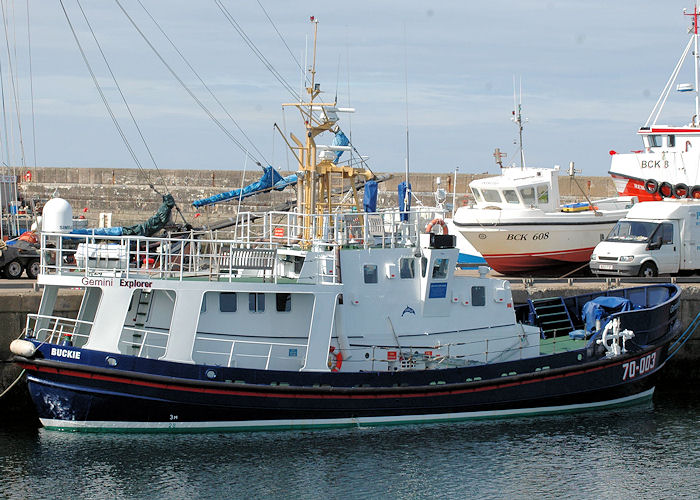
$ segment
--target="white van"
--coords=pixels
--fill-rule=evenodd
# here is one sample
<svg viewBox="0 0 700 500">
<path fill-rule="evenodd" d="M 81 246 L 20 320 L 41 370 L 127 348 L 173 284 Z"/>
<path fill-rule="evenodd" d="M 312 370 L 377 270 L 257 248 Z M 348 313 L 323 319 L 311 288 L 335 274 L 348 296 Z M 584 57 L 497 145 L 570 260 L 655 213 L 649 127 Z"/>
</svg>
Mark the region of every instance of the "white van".
<svg viewBox="0 0 700 500">
<path fill-rule="evenodd" d="M 661 274 L 673 274 L 686 270 L 691 271 L 700 270 L 700 200 L 684 199 L 668 199 L 663 201 L 643 202 L 633 206 L 625 218 L 620 220 L 604 240 L 596 246 L 591 257 L 590 268 L 595 275 L 634 276 L 652 277 Z"/>
</svg>

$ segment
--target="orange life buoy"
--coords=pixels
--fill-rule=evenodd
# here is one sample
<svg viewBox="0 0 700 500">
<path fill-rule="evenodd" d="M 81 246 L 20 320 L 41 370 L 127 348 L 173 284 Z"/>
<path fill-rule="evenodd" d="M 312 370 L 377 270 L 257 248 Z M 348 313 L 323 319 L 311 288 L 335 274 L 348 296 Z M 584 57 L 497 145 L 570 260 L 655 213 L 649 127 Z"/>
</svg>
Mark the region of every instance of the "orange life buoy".
<svg viewBox="0 0 700 500">
<path fill-rule="evenodd" d="M 342 352 L 338 351 L 337 353 L 335 350 L 335 346 L 330 346 L 329 351 L 329 356 L 328 365 L 332 372 L 338 372 L 341 368 L 343 363 L 343 359 Z"/>
<path fill-rule="evenodd" d="M 426 227 L 426 233 L 431 233 L 433 227 L 437 224 L 441 226 L 443 231 L 443 235 L 447 235 L 448 233 L 448 229 L 446 224 L 443 219 L 438 218 L 434 218 Z"/>
</svg>

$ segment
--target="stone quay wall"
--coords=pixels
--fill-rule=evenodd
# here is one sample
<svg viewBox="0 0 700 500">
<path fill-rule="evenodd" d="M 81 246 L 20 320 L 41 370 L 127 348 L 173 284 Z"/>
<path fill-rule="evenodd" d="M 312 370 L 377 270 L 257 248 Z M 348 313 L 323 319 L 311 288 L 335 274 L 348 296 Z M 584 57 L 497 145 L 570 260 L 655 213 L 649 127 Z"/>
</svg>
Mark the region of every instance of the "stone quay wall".
<svg viewBox="0 0 700 500">
<path fill-rule="evenodd" d="M 235 216 L 238 206 L 237 202 L 222 203 L 199 209 L 192 207 L 192 201 L 246 185 L 259 179 L 261 171 L 257 169 L 247 171 L 243 179 L 243 171 L 231 170 L 143 170 L 133 169 L 36 167 L 28 169 L 18 169 L 19 189 L 26 202 L 32 199 L 49 200 L 55 192 L 71 203 L 75 216 L 85 215 L 91 228 L 97 226 L 100 212 L 112 213 L 112 225 L 129 225 L 139 223 L 156 211 L 161 201 L 161 197 L 148 186 L 150 181 L 160 193 L 171 192 L 188 222 L 196 225 L 212 223 L 220 219 Z M 609 177 L 576 177 L 576 183 L 563 173 L 559 179 L 560 193 L 563 201 L 579 201 L 584 199 L 582 190 L 592 198 L 615 196 L 614 184 Z M 410 178 L 414 194 L 427 206 L 435 205 L 434 193 L 438 186 L 438 177 L 441 181 L 440 186 L 447 191 L 447 203 L 452 204 L 454 173 L 412 173 Z M 273 191 L 242 200 L 241 211 L 264 211 L 297 197 L 293 187 L 282 191 Z M 380 207 L 397 206 L 397 184 L 404 180 L 404 173 L 394 173 L 390 179 L 379 184 L 378 203 Z M 468 185 L 472 180 L 490 176 L 485 174 L 458 173 L 456 180 L 456 206 L 463 206 L 474 200 L 467 193 Z M 197 218 L 200 223 L 194 223 L 197 212 L 202 216 Z M 290 172 L 280 172 L 286 176 Z"/>
</svg>

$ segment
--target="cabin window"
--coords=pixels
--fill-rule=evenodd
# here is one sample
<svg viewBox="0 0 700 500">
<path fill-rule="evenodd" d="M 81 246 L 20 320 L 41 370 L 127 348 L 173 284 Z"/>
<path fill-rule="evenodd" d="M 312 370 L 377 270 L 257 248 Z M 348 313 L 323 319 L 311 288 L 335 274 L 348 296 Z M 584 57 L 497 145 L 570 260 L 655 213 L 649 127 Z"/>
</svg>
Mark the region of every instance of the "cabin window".
<svg viewBox="0 0 700 500">
<path fill-rule="evenodd" d="M 489 202 L 493 202 L 498 203 L 502 201 L 499 192 L 496 190 L 490 190 L 484 189 L 482 192 L 484 200 L 484 201 Z"/>
<path fill-rule="evenodd" d="M 649 142 L 649 147 L 661 147 L 661 136 L 659 135 L 650 135 L 648 136 Z"/>
<path fill-rule="evenodd" d="M 202 299 L 202 301 L 200 309 L 200 313 L 205 313 L 206 311 L 206 295 L 204 295 Z"/>
<path fill-rule="evenodd" d="M 449 263 L 449 259 L 436 258 L 433 265 L 432 276 L 433 279 L 446 279 L 447 277 L 448 267 Z"/>
<path fill-rule="evenodd" d="M 518 198 L 517 194 L 515 190 L 503 190 L 503 195 L 507 203 L 514 204 L 519 204 L 520 202 Z"/>
<path fill-rule="evenodd" d="M 485 306 L 486 303 L 485 298 L 485 286 L 471 286 L 471 304 L 474 306 Z"/>
<path fill-rule="evenodd" d="M 538 186 L 537 187 L 537 197 L 538 203 L 540 203 L 544 204 L 548 203 L 548 187 L 545 185 L 540 185 Z"/>
<path fill-rule="evenodd" d="M 471 188 L 472 192 L 476 201 L 480 201 L 482 199 L 480 193 L 478 189 L 474 188 Z"/>
<path fill-rule="evenodd" d="M 400 258 L 400 279 L 413 279 L 415 275 L 415 258 Z"/>
<path fill-rule="evenodd" d="M 249 293 L 249 311 L 254 312 L 264 312 L 265 308 L 265 293 Z"/>
<path fill-rule="evenodd" d="M 237 294 L 234 292 L 223 292 L 219 294 L 219 304 L 220 312 L 237 312 Z"/>
<path fill-rule="evenodd" d="M 664 245 L 669 244 L 673 244 L 673 228 L 672 224 L 666 223 L 661 223 L 661 229 L 660 233 L 662 238 L 662 244 Z"/>
<path fill-rule="evenodd" d="M 291 293 L 276 293 L 276 310 L 279 312 L 291 312 Z"/>
<path fill-rule="evenodd" d="M 378 283 L 378 276 L 377 265 L 364 265 L 364 283 L 368 284 L 373 284 Z"/>
<path fill-rule="evenodd" d="M 421 276 L 424 278 L 426 276 L 427 268 L 427 258 L 425 257 L 421 257 Z"/>
<path fill-rule="evenodd" d="M 675 147 L 675 135 L 668 135 L 667 138 L 667 145 L 670 149 L 671 148 Z"/>
<path fill-rule="evenodd" d="M 520 189 L 520 193 L 523 200 L 527 205 L 534 205 L 535 203 L 535 191 L 533 187 L 526 187 Z"/>
</svg>

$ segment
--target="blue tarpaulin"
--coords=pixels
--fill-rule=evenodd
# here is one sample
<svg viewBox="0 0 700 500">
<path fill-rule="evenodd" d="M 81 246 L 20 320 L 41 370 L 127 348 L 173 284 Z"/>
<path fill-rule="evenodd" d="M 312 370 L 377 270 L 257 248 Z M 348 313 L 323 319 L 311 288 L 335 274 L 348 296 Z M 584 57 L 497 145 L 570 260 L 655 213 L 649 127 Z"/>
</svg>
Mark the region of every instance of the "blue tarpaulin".
<svg viewBox="0 0 700 500">
<path fill-rule="evenodd" d="M 297 176 L 294 174 L 283 178 L 272 166 L 266 166 L 262 177 L 257 181 L 241 189 L 236 189 L 194 201 L 192 205 L 196 207 L 200 207 L 225 201 L 243 199 L 271 189 L 280 190 L 297 182 Z"/>
<path fill-rule="evenodd" d="M 363 201 L 364 211 L 368 213 L 376 212 L 377 200 L 378 187 L 378 183 L 374 180 L 370 180 L 365 182 L 364 189 L 364 196 Z"/>
<path fill-rule="evenodd" d="M 412 184 L 408 183 L 408 189 L 406 182 L 401 182 L 398 186 L 398 198 L 400 214 L 400 220 L 403 222 L 407 222 L 409 219 L 409 213 L 411 206 L 411 185 Z M 404 203 L 407 198 L 407 204 Z"/>
<path fill-rule="evenodd" d="M 606 319 L 612 314 L 632 310 L 632 303 L 627 299 L 619 297 L 601 296 L 594 299 L 584 304 L 582 311 L 583 318 L 585 322 L 585 331 L 592 332 L 595 328 L 596 320 L 600 320 L 601 330 L 605 327 Z"/>
<path fill-rule="evenodd" d="M 349 140 L 345 134 L 342 131 L 338 130 L 335 134 L 332 144 L 335 146 L 345 146 L 349 145 Z M 337 164 L 339 160 L 343 153 L 343 151 L 336 151 L 334 160 L 333 161 L 334 164 Z"/>
</svg>

